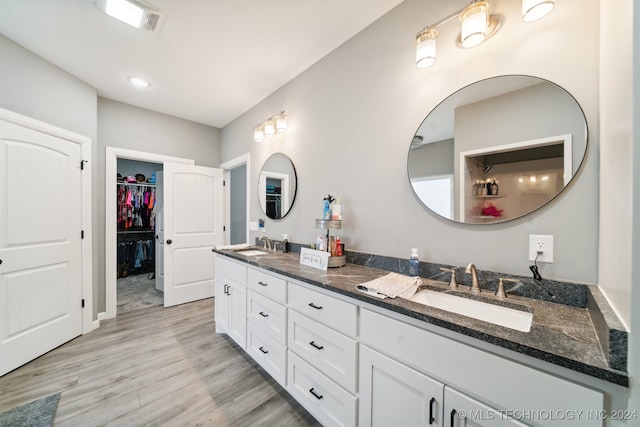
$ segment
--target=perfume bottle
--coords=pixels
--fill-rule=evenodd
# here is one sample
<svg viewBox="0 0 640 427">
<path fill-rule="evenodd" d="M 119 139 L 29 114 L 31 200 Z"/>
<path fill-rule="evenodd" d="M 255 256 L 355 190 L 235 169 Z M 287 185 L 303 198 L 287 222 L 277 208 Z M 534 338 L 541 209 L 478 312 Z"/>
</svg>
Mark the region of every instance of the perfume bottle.
<svg viewBox="0 0 640 427">
<path fill-rule="evenodd" d="M 497 181 L 494 179 L 492 184 L 491 185 L 491 195 L 496 196 L 498 195 L 499 189 Z"/>
</svg>

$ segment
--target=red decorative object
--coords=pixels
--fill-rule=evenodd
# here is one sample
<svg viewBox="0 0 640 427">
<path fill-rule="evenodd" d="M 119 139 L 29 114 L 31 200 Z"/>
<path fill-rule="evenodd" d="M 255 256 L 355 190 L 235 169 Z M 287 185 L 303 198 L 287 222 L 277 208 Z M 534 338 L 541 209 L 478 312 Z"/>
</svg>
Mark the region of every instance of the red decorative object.
<svg viewBox="0 0 640 427">
<path fill-rule="evenodd" d="M 501 217 L 502 215 L 503 210 L 496 208 L 494 205 L 489 203 L 487 206 L 482 209 L 482 215 L 484 216 Z"/>
</svg>

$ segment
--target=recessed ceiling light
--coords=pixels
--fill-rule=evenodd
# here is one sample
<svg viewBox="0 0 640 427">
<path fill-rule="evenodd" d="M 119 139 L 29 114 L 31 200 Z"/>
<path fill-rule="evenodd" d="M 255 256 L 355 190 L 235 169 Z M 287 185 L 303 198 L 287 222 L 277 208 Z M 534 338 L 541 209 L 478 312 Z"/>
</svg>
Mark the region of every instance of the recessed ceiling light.
<svg viewBox="0 0 640 427">
<path fill-rule="evenodd" d="M 140 88 L 146 88 L 150 86 L 150 83 L 146 80 L 142 78 L 138 77 L 134 77 L 130 76 L 131 77 L 128 77 L 129 82 L 133 85 Z"/>
</svg>

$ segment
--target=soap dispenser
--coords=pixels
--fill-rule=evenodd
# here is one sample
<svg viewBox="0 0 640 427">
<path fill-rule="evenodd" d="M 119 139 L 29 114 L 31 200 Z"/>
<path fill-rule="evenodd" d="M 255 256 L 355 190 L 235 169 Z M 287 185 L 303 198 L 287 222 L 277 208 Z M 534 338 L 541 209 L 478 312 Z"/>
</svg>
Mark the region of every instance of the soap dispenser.
<svg viewBox="0 0 640 427">
<path fill-rule="evenodd" d="M 410 276 L 414 277 L 419 276 L 419 260 L 418 249 L 416 248 L 412 248 L 410 257 L 409 262 L 409 276 Z"/>
</svg>

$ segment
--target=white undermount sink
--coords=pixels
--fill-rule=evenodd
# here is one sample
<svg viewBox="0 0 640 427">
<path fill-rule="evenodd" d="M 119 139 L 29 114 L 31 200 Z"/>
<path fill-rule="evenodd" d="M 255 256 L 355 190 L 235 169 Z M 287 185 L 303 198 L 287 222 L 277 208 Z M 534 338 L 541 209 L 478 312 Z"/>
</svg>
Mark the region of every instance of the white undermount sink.
<svg viewBox="0 0 640 427">
<path fill-rule="evenodd" d="M 511 308 L 457 296 L 440 292 L 428 290 L 423 290 L 413 295 L 409 300 L 425 305 L 451 312 L 512 329 L 524 332 L 530 332 L 533 315 L 532 313 Z"/>
<path fill-rule="evenodd" d="M 268 253 L 266 252 L 255 249 L 245 249 L 247 250 L 242 250 L 236 251 L 236 253 L 247 256 L 265 255 Z"/>
</svg>

